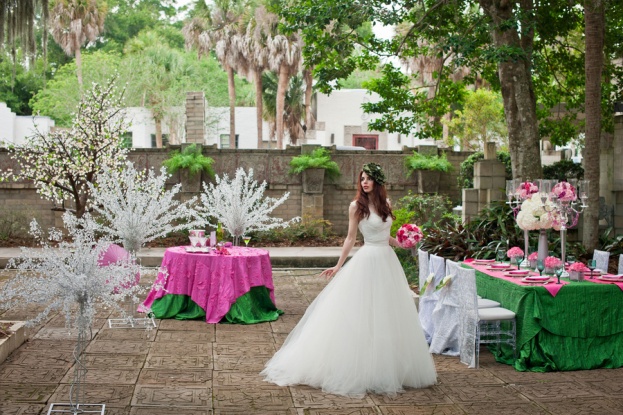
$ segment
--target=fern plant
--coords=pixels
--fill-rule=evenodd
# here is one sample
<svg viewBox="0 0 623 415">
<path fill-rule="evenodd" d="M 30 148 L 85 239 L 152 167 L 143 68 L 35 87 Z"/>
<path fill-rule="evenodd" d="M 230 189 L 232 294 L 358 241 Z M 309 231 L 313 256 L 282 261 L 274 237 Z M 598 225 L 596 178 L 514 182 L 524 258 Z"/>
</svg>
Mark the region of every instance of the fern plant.
<svg viewBox="0 0 623 415">
<path fill-rule="evenodd" d="M 214 161 L 212 158 L 204 156 L 201 151 L 195 144 L 191 144 L 181 151 L 176 150 L 171 153 L 169 159 L 165 160 L 163 164 L 171 175 L 181 169 L 187 169 L 190 177 L 194 177 L 198 173 L 205 172 L 211 179 L 216 175 L 212 167 Z"/>
<path fill-rule="evenodd" d="M 413 172 L 419 170 L 423 170 L 447 172 L 453 169 L 452 164 L 448 161 L 445 152 L 440 156 L 437 155 L 433 156 L 426 156 L 414 151 L 413 155 L 405 157 L 405 166 L 409 175 Z"/>
<path fill-rule="evenodd" d="M 331 160 L 329 151 L 325 148 L 320 147 L 315 149 L 309 154 L 302 154 L 293 158 L 290 162 L 290 167 L 289 174 L 299 174 L 308 169 L 315 168 L 319 168 L 324 169 L 326 175 L 329 180 L 336 180 L 341 174 L 338 164 Z"/>
</svg>

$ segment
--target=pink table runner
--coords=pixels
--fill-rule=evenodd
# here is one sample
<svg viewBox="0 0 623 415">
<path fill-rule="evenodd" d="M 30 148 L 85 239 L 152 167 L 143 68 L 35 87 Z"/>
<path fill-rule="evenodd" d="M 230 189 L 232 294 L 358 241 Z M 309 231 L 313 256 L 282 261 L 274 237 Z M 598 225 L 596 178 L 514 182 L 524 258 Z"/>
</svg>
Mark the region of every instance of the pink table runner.
<svg viewBox="0 0 623 415">
<path fill-rule="evenodd" d="M 489 264 L 476 264 L 473 259 L 467 259 L 463 262 L 480 272 L 481 272 L 493 277 L 509 281 L 518 285 L 527 286 L 535 286 L 533 285 L 541 286 L 547 290 L 554 298 L 560 290 L 565 285 L 570 283 L 561 279 L 561 284 L 557 284 L 557 280 L 554 276 L 547 284 L 535 283 L 529 283 L 522 281 L 523 276 L 521 277 L 511 277 L 504 275 L 506 271 L 500 270 L 491 270 Z M 528 275 L 533 276 L 539 276 L 538 272 L 531 271 Z M 513 268 L 511 265 L 509 268 Z M 515 265 L 514 269 L 516 269 Z"/>
<path fill-rule="evenodd" d="M 227 313 L 237 298 L 247 293 L 252 287 L 264 286 L 269 289 L 271 299 L 275 304 L 271 262 L 268 251 L 254 248 L 238 247 L 227 248 L 231 255 L 222 255 L 214 253 L 192 253 L 186 252 L 185 247 L 174 247 L 166 249 L 161 266 L 168 271 L 168 278 L 161 272 L 157 277 L 152 289 L 143 304 L 145 308 L 150 308 L 153 302 L 167 294 L 180 294 L 187 295 L 206 312 L 206 322 L 211 323 L 218 323 Z"/>
</svg>

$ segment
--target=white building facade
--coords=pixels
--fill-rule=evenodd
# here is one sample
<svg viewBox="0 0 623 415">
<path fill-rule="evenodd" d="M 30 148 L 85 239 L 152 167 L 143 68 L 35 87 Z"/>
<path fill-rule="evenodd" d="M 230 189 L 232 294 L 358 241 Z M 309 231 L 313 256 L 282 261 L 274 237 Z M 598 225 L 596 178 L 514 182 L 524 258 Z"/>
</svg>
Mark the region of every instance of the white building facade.
<svg viewBox="0 0 623 415">
<path fill-rule="evenodd" d="M 12 112 L 5 103 L 0 102 L 0 143 L 4 142 L 12 144 L 23 144 L 27 138 L 34 135 L 38 132 L 46 134 L 55 126 L 55 122 L 50 117 L 44 116 L 19 116 Z"/>
</svg>

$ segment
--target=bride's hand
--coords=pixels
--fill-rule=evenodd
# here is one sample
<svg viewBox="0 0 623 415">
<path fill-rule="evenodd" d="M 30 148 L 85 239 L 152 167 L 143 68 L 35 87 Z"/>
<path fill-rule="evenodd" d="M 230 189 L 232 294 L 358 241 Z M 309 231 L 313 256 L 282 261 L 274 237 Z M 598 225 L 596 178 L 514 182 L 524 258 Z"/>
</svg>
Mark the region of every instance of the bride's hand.
<svg viewBox="0 0 623 415">
<path fill-rule="evenodd" d="M 338 268 L 337 267 L 333 267 L 323 271 L 320 275 L 320 277 L 322 277 L 328 280 L 329 279 L 333 277 L 338 272 Z"/>
</svg>

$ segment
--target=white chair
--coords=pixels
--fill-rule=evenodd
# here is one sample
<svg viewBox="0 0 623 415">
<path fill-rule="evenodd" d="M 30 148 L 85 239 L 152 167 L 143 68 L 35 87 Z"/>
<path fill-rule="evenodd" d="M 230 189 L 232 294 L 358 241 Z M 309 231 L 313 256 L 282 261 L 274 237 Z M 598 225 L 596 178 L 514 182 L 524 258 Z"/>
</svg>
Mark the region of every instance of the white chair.
<svg viewBox="0 0 623 415">
<path fill-rule="evenodd" d="M 434 331 L 431 340 L 429 349 L 430 353 L 441 354 L 452 356 L 459 356 L 460 324 L 460 290 L 456 283 L 458 276 L 459 264 L 450 260 L 446 260 L 446 276 L 452 276 L 451 281 L 439 290 L 440 295 L 432 315 L 434 323 Z"/>
<path fill-rule="evenodd" d="M 604 274 L 608 272 L 609 259 L 610 253 L 606 251 L 594 250 L 593 258 L 596 262 L 596 269 L 597 269 L 601 270 Z"/>
<path fill-rule="evenodd" d="M 491 308 L 500 307 L 500 303 L 496 301 L 484 298 L 478 298 L 477 303 L 478 309 Z"/>
<path fill-rule="evenodd" d="M 621 254 L 619 255 L 618 270 L 618 275 L 619 275 L 623 274 L 623 254 Z"/>
<path fill-rule="evenodd" d="M 460 341 L 460 361 L 466 364 L 471 368 L 477 368 L 479 364 L 479 354 L 480 344 L 507 344 L 513 346 L 513 353 L 516 354 L 516 333 L 515 312 L 499 307 L 483 309 L 477 309 L 475 270 L 471 269 L 460 268 L 457 283 L 460 294 L 461 293 L 459 310 L 461 314 Z M 509 326 L 507 329 L 503 323 Z"/>
<path fill-rule="evenodd" d="M 418 265 L 419 281 L 419 285 L 418 285 L 421 290 L 425 281 L 429 274 L 429 256 L 428 252 L 418 249 Z"/>
<path fill-rule="evenodd" d="M 432 315 L 440 295 L 438 291 L 435 291 L 435 287 L 439 284 L 445 275 L 445 262 L 444 258 L 434 255 L 430 255 L 429 260 L 429 274 L 424 278 L 420 290 L 419 317 L 427 342 L 430 344 L 434 330 L 434 321 Z M 432 273 L 433 275 L 432 280 L 426 290 L 422 289 L 426 280 Z"/>
</svg>

